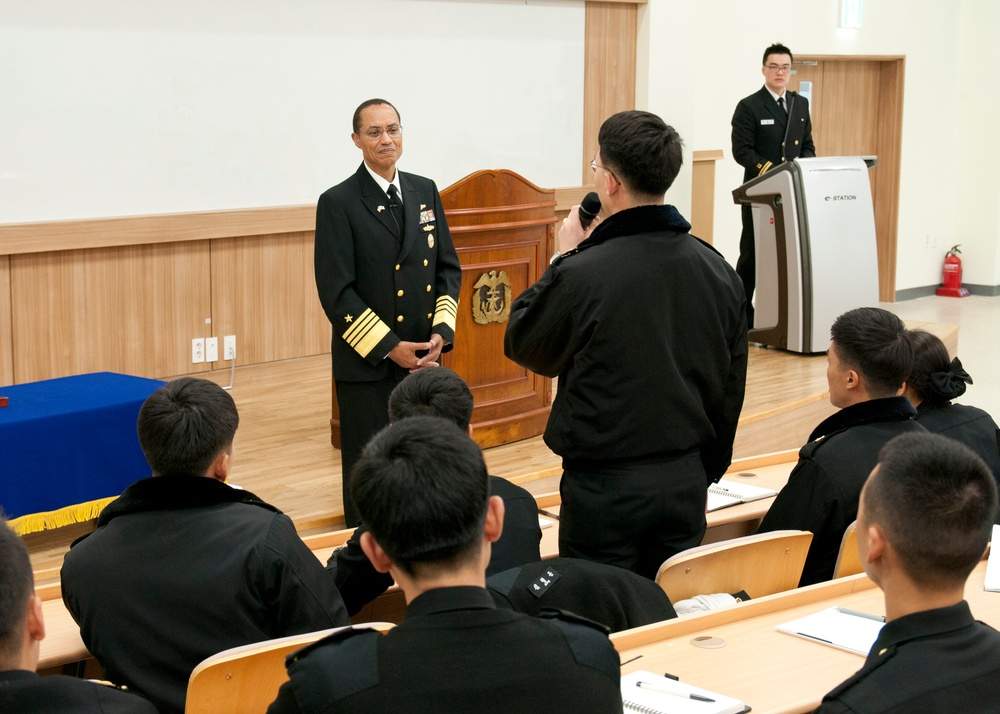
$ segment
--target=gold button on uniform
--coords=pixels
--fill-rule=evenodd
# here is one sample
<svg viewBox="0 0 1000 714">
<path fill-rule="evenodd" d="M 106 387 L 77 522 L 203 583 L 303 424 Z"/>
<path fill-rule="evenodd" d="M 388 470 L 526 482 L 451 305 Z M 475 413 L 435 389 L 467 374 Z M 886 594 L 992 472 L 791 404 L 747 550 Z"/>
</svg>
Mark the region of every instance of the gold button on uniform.
<svg viewBox="0 0 1000 714">
<path fill-rule="evenodd" d="M 431 284 L 426 286 L 426 291 L 429 292 L 431 292 L 432 288 Z"/>
<path fill-rule="evenodd" d="M 402 323 L 404 321 L 404 317 L 401 315 L 397 317 L 397 321 L 398 323 Z"/>
<path fill-rule="evenodd" d="M 799 145 L 799 140 L 795 140 L 794 143 L 795 145 Z"/>
<path fill-rule="evenodd" d="M 397 291 L 397 295 L 398 297 L 402 297 L 404 295 L 404 291 L 400 289 L 400 290 Z"/>
<path fill-rule="evenodd" d="M 426 259 L 424 259 L 423 262 L 424 267 L 427 267 L 428 265 L 428 260 Z"/>
<path fill-rule="evenodd" d="M 400 270 L 400 265 L 398 264 L 395 265 L 395 270 L 398 271 Z"/>
<path fill-rule="evenodd" d="M 427 316 L 428 319 L 432 319 L 433 315 L 432 313 L 428 313 Z"/>
</svg>

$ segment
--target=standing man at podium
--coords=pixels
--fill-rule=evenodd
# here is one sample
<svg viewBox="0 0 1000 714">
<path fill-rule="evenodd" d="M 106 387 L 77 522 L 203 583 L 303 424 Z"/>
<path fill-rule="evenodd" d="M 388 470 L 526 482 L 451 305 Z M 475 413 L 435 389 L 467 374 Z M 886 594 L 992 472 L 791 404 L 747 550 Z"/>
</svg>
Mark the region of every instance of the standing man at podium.
<svg viewBox="0 0 1000 714">
<path fill-rule="evenodd" d="M 759 91 L 739 101 L 732 119 L 732 153 L 735 160 L 744 167 L 744 182 L 763 174 L 778 164 L 800 157 L 812 157 L 816 155 L 811 133 L 811 124 L 808 100 L 795 92 L 785 89 L 791 75 L 793 58 L 790 49 L 781 44 L 773 44 L 764 51 L 762 71 L 766 83 Z M 753 295 L 755 287 L 755 240 L 752 210 L 749 205 L 743 205 L 740 253 L 736 269 L 743 283 L 747 299 L 748 328 L 753 329 Z"/>
<path fill-rule="evenodd" d="M 402 127 L 397 109 L 384 99 L 372 99 L 362 103 L 354 113 L 352 139 L 365 159 L 354 175 L 323 193 L 318 200 L 315 237 L 315 275 L 320 301 L 333 326 L 332 357 L 340 420 L 345 521 L 351 527 L 360 520 L 348 488 L 350 471 L 368 439 L 388 424 L 388 397 L 397 383 L 414 370 L 437 365 L 440 354 L 452 347 L 462 271 L 447 226 L 438 190 L 431 179 L 395 170 L 402 151 Z"/>
</svg>

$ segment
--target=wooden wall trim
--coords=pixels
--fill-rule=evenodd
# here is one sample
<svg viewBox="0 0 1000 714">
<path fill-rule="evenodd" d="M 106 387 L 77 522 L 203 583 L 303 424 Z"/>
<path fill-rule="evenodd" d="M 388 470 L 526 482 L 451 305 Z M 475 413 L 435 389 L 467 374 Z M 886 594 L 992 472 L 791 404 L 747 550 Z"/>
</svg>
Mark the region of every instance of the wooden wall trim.
<svg viewBox="0 0 1000 714">
<path fill-rule="evenodd" d="M 0 224 L 0 255 L 7 255 L 204 240 L 244 236 L 268 235 L 315 230 L 315 205 L 298 205 L 259 208 L 183 213 L 9 224 Z"/>
<path fill-rule="evenodd" d="M 248 209 L 43 222 L 0 224 L 0 256 L 126 246 L 272 235 L 314 231 L 315 205 L 309 204 Z M 578 204 L 592 186 L 555 188 L 556 211 L 565 211 Z"/>
</svg>

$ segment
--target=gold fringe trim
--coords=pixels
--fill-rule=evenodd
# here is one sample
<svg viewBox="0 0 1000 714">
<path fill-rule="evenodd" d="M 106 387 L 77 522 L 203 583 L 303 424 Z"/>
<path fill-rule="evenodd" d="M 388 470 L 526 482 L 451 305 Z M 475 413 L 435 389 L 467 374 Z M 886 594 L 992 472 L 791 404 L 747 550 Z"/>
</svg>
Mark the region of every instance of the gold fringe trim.
<svg viewBox="0 0 1000 714">
<path fill-rule="evenodd" d="M 62 508 L 54 511 L 31 514 L 9 520 L 9 526 L 19 535 L 25 535 L 96 519 L 107 505 L 118 497 L 108 497 Z"/>
</svg>

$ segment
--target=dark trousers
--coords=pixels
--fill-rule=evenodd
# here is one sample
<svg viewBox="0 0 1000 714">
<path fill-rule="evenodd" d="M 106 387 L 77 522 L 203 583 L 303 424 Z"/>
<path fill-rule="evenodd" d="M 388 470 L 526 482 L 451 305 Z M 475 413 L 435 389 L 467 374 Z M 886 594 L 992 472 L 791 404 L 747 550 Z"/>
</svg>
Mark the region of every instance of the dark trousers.
<svg viewBox="0 0 1000 714">
<path fill-rule="evenodd" d="M 559 548 L 560 556 L 582 558 L 621 567 L 653 579 L 662 563 L 672 555 L 700 544 L 706 529 L 707 478 L 699 455 L 695 452 L 669 461 L 595 468 L 568 468 L 566 463 L 560 485 L 562 501 L 560 512 Z"/>
<path fill-rule="evenodd" d="M 355 527 L 361 519 L 351 497 L 350 484 L 350 475 L 366 444 L 376 433 L 389 424 L 388 409 L 389 396 L 397 385 L 409 372 L 393 364 L 389 378 L 370 382 L 340 382 L 335 379 L 339 411 L 340 425 L 344 512 L 347 527 Z"/>
<path fill-rule="evenodd" d="M 752 301 L 756 278 L 755 241 L 752 208 L 748 205 L 742 205 L 741 210 L 743 227 L 740 242 L 740 253 L 735 270 L 743 283 L 746 297 L 748 328 L 753 330 L 753 322 L 754 310 Z"/>
</svg>

